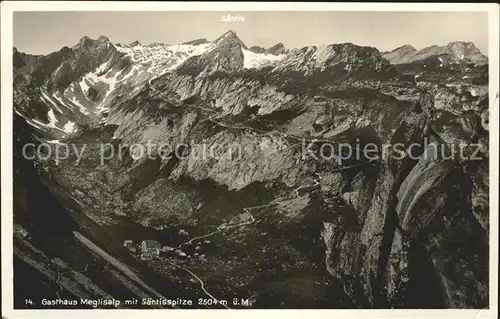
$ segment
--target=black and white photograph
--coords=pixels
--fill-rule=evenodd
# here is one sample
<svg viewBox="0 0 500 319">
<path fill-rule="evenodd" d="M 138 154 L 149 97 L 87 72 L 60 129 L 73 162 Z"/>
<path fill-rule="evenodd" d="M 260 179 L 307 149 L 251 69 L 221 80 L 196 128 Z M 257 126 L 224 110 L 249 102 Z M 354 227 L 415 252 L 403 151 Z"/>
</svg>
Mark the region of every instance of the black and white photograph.
<svg viewBox="0 0 500 319">
<path fill-rule="evenodd" d="M 465 314 L 471 318 L 496 318 L 498 291 L 498 6 L 479 4 L 428 6 L 381 10 L 367 3 L 346 7 L 321 4 L 265 4 L 207 3 L 203 6 L 185 3 L 169 9 L 168 3 L 138 3 L 128 11 L 124 2 L 94 2 L 87 10 L 83 1 L 26 3 L 2 2 L 2 269 L 4 302 L 11 311 L 5 318 L 19 318 L 15 311 L 34 316 L 48 309 L 53 319 L 62 310 L 90 310 L 79 314 L 89 318 L 97 311 L 156 310 L 210 310 L 357 310 L 475 310 Z"/>
</svg>

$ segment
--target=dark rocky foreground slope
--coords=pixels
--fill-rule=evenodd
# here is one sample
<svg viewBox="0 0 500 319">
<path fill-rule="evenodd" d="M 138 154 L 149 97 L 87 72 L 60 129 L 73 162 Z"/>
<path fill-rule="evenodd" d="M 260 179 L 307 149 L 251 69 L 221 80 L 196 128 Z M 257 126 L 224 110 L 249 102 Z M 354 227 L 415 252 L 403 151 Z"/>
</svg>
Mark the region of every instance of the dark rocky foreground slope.
<svg viewBox="0 0 500 319">
<path fill-rule="evenodd" d="M 207 297 L 196 278 L 201 279 L 209 293 L 217 299 L 250 298 L 255 308 L 483 308 L 488 306 L 488 173 L 487 88 L 487 67 L 466 61 L 441 63 L 441 52 L 393 66 L 377 49 L 348 43 L 288 50 L 281 45 L 267 49 L 246 47 L 233 31 L 212 42 L 198 41 L 177 46 L 158 44 L 113 45 L 106 37 L 95 41 L 83 38 L 77 46 L 41 58 L 15 52 L 15 174 L 16 273 L 29 272 L 35 281 L 48 280 L 55 287 L 39 293 L 51 299 L 58 295 L 127 298 L 132 296 Z M 57 163 L 52 159 L 28 161 L 18 153 L 26 141 L 48 142 L 53 152 L 63 143 L 85 152 L 80 162 L 75 154 Z M 145 262 L 121 246 L 125 240 L 155 239 L 168 246 L 179 247 L 184 254 Z M 339 143 L 352 145 L 356 151 L 373 142 L 381 151 L 377 158 L 362 151 L 340 159 L 328 151 L 338 152 Z M 125 145 L 151 143 L 151 158 L 132 153 Z M 180 155 L 161 159 L 159 145 L 182 145 Z M 112 256 L 103 257 L 73 233 L 82 234 Z M 101 163 L 101 146 L 114 154 Z M 457 152 L 459 144 L 470 144 L 463 157 Z M 203 150 L 217 147 L 216 156 L 203 156 Z M 17 286 L 19 299 L 25 300 L 23 286 Z M 122 268 L 111 258 L 116 258 L 136 274 Z M 61 285 L 60 272 L 71 273 Z M 399 145 L 399 149 L 385 149 L 384 145 Z"/>
</svg>

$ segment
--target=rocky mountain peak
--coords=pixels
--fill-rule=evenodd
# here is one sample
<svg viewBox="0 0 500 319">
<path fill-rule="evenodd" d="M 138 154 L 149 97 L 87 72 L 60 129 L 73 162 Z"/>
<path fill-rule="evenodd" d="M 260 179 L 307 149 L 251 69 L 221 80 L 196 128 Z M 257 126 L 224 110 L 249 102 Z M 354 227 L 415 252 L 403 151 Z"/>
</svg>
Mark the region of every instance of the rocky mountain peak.
<svg viewBox="0 0 500 319">
<path fill-rule="evenodd" d="M 412 46 L 407 44 L 399 47 L 391 51 L 383 53 L 383 57 L 388 60 L 392 63 L 402 63 L 408 60 L 417 50 Z"/>
<path fill-rule="evenodd" d="M 455 42 L 451 42 L 445 47 L 448 49 L 458 51 L 465 53 L 474 52 L 480 52 L 480 50 L 476 47 L 474 43 L 470 42 L 460 41 L 453 41 Z"/>
<path fill-rule="evenodd" d="M 224 33 L 221 37 L 220 37 L 214 42 L 218 42 L 218 40 L 226 38 L 237 37 L 237 36 L 236 32 L 232 31 L 233 30 L 228 30 L 228 31 Z"/>
<path fill-rule="evenodd" d="M 88 42 L 92 40 L 91 38 L 87 36 L 83 36 L 80 40 L 79 43 L 84 43 Z"/>
<path fill-rule="evenodd" d="M 379 50 L 373 47 L 361 46 L 355 45 L 351 43 L 343 43 L 339 44 L 335 44 L 327 46 L 329 49 L 330 55 L 330 59 L 338 60 L 344 62 L 354 63 L 358 62 L 362 63 L 382 60 L 381 54 Z M 323 54 L 325 49 L 320 46 L 317 51 Z"/>
<path fill-rule="evenodd" d="M 292 50 L 280 63 L 277 67 L 277 70 L 284 69 L 291 69 L 309 74 L 317 70 L 322 72 L 334 68 L 343 68 L 350 71 L 353 67 L 368 70 L 376 71 L 381 70 L 384 65 L 389 64 L 382 57 L 378 49 L 371 47 L 358 46 L 351 43 L 334 44 L 319 46 L 310 46 Z"/>
<path fill-rule="evenodd" d="M 244 60 L 243 49 L 248 50 L 244 43 L 238 37 L 235 32 L 230 30 L 211 43 L 211 48 L 202 54 L 200 55 L 192 56 L 182 63 L 178 70 L 179 73 L 184 74 L 196 75 L 203 74 L 212 74 L 216 72 L 229 72 L 242 69 Z M 195 44 L 199 46 L 204 44 Z"/>
<path fill-rule="evenodd" d="M 283 43 L 280 42 L 275 45 L 271 47 L 267 50 L 268 52 L 275 55 L 284 53 L 286 50 L 286 49 Z"/>
<path fill-rule="evenodd" d="M 247 49 L 246 45 L 243 42 L 237 35 L 235 31 L 229 30 L 229 31 L 225 33 L 220 37 L 214 41 L 215 44 L 220 47 L 221 46 L 233 46 L 237 45 L 245 49 Z"/>
<path fill-rule="evenodd" d="M 103 42 L 110 42 L 109 38 L 105 36 L 102 35 L 98 37 L 98 41 L 102 43 Z"/>
<path fill-rule="evenodd" d="M 276 55 L 285 54 L 287 51 L 283 43 L 279 43 L 275 45 L 274 45 L 267 49 L 264 48 L 259 46 L 253 46 L 249 48 L 249 50 L 255 53 L 262 54 L 269 54 Z"/>
<path fill-rule="evenodd" d="M 391 52 L 409 52 L 418 51 L 411 45 L 407 44 L 390 51 Z"/>
<path fill-rule="evenodd" d="M 446 47 L 447 49 L 451 51 L 452 54 L 457 55 L 462 55 L 466 57 L 472 54 L 474 54 L 481 53 L 479 49 L 475 46 L 475 44 L 471 42 L 460 41 L 456 41 L 454 42 L 450 42 Z"/>
<path fill-rule="evenodd" d="M 92 39 L 88 36 L 84 36 L 72 47 L 64 46 L 58 51 L 53 52 L 47 55 L 33 55 L 21 53 L 14 51 L 14 65 L 20 73 L 24 74 L 29 81 L 24 82 L 27 85 L 31 84 L 35 86 L 45 85 L 50 90 L 63 90 L 77 78 L 82 75 L 99 66 L 110 59 L 117 51 L 115 46 L 111 43 L 107 37 L 101 36 L 96 39 Z"/>
<path fill-rule="evenodd" d="M 78 42 L 78 43 L 73 46 L 73 49 L 85 48 L 86 47 L 93 46 L 95 40 L 93 40 L 89 37 L 87 36 L 83 36 Z"/>
<path fill-rule="evenodd" d="M 466 59 L 476 63 L 483 63 L 487 62 L 487 57 L 476 47 L 474 43 L 470 42 L 462 41 L 455 41 L 450 43 L 442 50 L 450 54 L 456 61 L 460 61 Z"/>
<path fill-rule="evenodd" d="M 457 63 L 463 60 L 466 61 L 471 61 L 477 63 L 487 63 L 487 57 L 481 53 L 474 43 L 463 41 L 453 41 L 444 46 L 432 45 L 419 50 L 417 50 L 410 45 L 405 45 L 388 52 L 386 52 L 382 55 L 393 64 L 409 63 L 417 61 L 421 61 L 431 57 L 436 57 L 446 55 L 450 56 L 452 62 Z"/>
<path fill-rule="evenodd" d="M 76 45 L 75 45 L 71 48 L 74 52 L 85 51 L 92 51 L 99 50 L 102 48 L 108 48 L 112 46 L 111 43 L 107 37 L 102 35 L 95 39 L 91 39 L 90 37 L 86 36 L 82 37 Z"/>
<path fill-rule="evenodd" d="M 477 48 L 473 42 L 459 41 L 453 41 L 449 43 L 448 43 L 447 47 L 450 48 L 457 48 L 465 50 L 468 50 L 477 49 Z"/>
<path fill-rule="evenodd" d="M 252 52 L 261 54 L 266 52 L 266 49 L 262 47 L 258 46 L 253 46 L 249 48 L 249 51 L 253 51 Z"/>
</svg>

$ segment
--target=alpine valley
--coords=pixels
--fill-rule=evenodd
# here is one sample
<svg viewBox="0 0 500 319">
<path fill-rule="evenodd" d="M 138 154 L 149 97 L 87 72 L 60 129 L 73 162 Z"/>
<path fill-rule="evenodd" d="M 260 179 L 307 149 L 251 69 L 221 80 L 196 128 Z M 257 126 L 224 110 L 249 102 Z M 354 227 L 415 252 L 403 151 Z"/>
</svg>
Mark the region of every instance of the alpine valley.
<svg viewBox="0 0 500 319">
<path fill-rule="evenodd" d="M 269 48 L 249 47 L 231 30 L 213 41 L 199 39 L 180 44 L 113 44 L 107 37 L 83 38 L 76 44 L 46 55 L 32 55 L 13 50 L 14 86 L 14 283 L 16 308 L 44 308 L 39 300 L 122 300 L 108 307 L 147 308 L 487 308 L 489 303 L 489 207 L 488 58 L 471 42 L 457 42 L 420 49 L 406 45 L 389 52 L 348 43 L 290 49 L 279 43 Z M 328 145 L 341 143 L 362 147 L 370 142 L 379 146 L 401 144 L 406 157 L 390 151 L 374 160 L 366 155 L 328 159 L 316 155 Z M 160 153 L 155 144 L 184 145 L 181 157 L 139 156 L 123 145 L 153 145 L 152 154 Z M 241 156 L 196 157 L 202 146 L 241 145 Z M 52 155 L 64 145 L 84 152 L 56 161 Z M 109 156 L 102 162 L 102 145 L 124 156 Z M 470 145 L 460 157 L 456 145 Z M 77 303 L 80 308 L 92 308 L 91 303 Z M 38 147 L 48 156 L 34 156 Z M 227 155 L 229 149 L 221 148 L 218 155 Z M 54 302 L 55 307 L 66 308 L 63 302 Z M 184 304 L 164 301 L 193 300 Z"/>
</svg>

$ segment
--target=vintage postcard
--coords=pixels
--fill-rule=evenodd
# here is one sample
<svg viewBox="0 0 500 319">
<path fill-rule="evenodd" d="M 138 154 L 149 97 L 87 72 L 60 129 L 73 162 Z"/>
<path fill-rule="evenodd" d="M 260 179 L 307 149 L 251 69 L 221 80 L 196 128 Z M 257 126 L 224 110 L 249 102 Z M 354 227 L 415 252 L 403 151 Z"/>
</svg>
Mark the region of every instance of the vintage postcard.
<svg viewBox="0 0 500 319">
<path fill-rule="evenodd" d="M 2 314 L 4 318 L 123 318 L 179 316 L 192 317 L 274 316 L 323 318 L 496 318 L 498 293 L 498 100 L 499 10 L 494 4 L 437 4 L 169 2 L 12 2 L 1 3 L 2 254 Z"/>
</svg>

